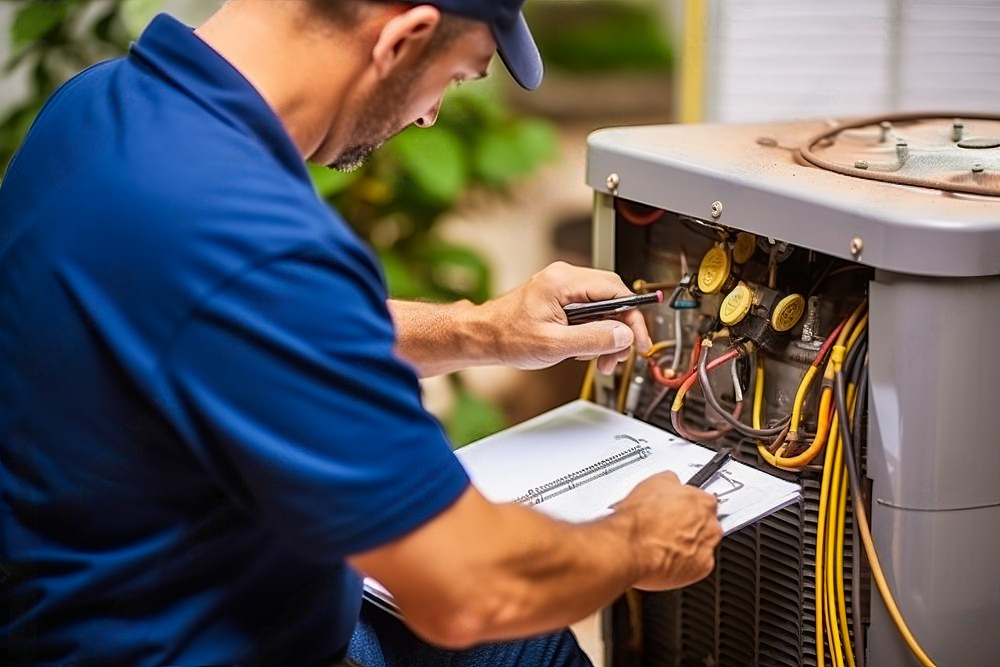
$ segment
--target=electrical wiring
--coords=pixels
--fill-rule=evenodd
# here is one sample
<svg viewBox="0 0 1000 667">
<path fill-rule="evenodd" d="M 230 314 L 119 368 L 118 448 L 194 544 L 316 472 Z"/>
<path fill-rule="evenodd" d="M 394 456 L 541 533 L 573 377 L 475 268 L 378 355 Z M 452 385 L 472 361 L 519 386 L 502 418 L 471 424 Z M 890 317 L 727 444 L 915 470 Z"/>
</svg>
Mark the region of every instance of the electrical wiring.
<svg viewBox="0 0 1000 667">
<path fill-rule="evenodd" d="M 846 626 L 846 608 L 844 604 L 842 559 L 846 500 L 846 473 L 843 459 L 844 453 L 843 440 L 838 432 L 831 435 L 830 448 L 833 458 L 830 480 L 828 502 L 828 514 L 826 524 L 828 532 L 825 536 L 825 543 L 817 545 L 817 549 L 825 549 L 825 602 L 830 631 L 828 640 L 835 664 L 839 667 L 844 665 L 844 658 L 850 651 L 849 643 L 850 639 Z M 853 653 L 849 661 L 853 666 Z M 854 397 L 849 394 L 849 401 Z"/>
<path fill-rule="evenodd" d="M 681 314 L 681 310 L 675 308 L 674 313 L 675 351 L 671 367 L 671 371 L 675 377 L 680 368 L 681 357 L 683 350 L 683 334 Z"/>
<path fill-rule="evenodd" d="M 816 644 L 819 667 L 823 667 L 824 625 L 824 618 L 828 625 L 832 626 L 831 619 L 824 608 L 826 586 L 825 581 L 825 565 L 826 557 L 824 545 L 826 544 L 827 518 L 834 453 L 833 444 L 838 436 L 837 426 L 838 414 L 834 411 L 833 420 L 825 446 L 825 456 L 822 475 L 817 522 L 815 570 L 816 605 Z M 832 637 L 832 627 L 828 634 Z"/>
<path fill-rule="evenodd" d="M 791 426 L 789 437 L 793 442 L 797 440 L 797 433 L 801 420 L 804 402 L 812 382 L 823 360 L 834 344 L 856 341 L 861 333 L 855 334 L 855 330 L 861 331 L 867 325 L 867 314 L 863 319 L 864 327 L 857 321 L 866 306 L 866 301 L 860 304 L 847 319 L 841 322 L 827 337 L 798 388 L 793 406 Z M 774 457 L 764 457 L 769 464 L 784 469 L 797 470 L 811 463 L 823 449 L 827 441 L 832 419 L 832 367 L 829 360 L 824 373 L 824 379 L 817 416 L 817 433 L 812 442 L 805 450 L 793 456 L 783 457 L 780 451 Z M 759 452 L 764 448 L 758 446 Z"/>
<path fill-rule="evenodd" d="M 634 366 L 636 359 L 636 352 L 633 346 L 623 368 L 617 394 L 616 405 L 618 413 L 625 413 L 626 400 Z"/>
<path fill-rule="evenodd" d="M 682 375 L 678 377 L 667 377 L 662 369 L 658 364 L 654 362 L 649 365 L 650 372 L 654 380 L 661 385 L 667 387 L 675 389 L 679 388 L 690 377 L 694 374 L 696 366 L 701 355 L 702 343 L 700 339 L 696 339 L 695 343 L 692 349 L 690 361 L 687 371 Z"/>
<path fill-rule="evenodd" d="M 593 359 L 588 364 L 582 384 L 579 398 L 585 400 L 592 400 L 593 390 L 595 379 L 597 360 Z"/>
<path fill-rule="evenodd" d="M 857 307 L 847 319 L 843 321 L 829 334 L 818 352 L 799 387 L 793 405 L 792 419 L 790 433 L 797 434 L 800 423 L 803 405 L 812 381 L 823 361 L 834 344 L 844 344 L 845 338 L 852 333 L 856 322 L 868 302 L 864 301 Z"/>
<path fill-rule="evenodd" d="M 616 212 L 622 216 L 625 220 L 631 224 L 639 226 L 645 226 L 658 221 L 664 216 L 665 211 L 661 209 L 648 207 L 643 205 L 616 198 L 614 203 Z"/>
<path fill-rule="evenodd" d="M 715 430 L 706 431 L 696 430 L 689 427 L 684 423 L 681 413 L 685 397 L 699 377 L 691 373 L 678 390 L 671 408 L 671 423 L 677 433 L 688 440 L 697 441 L 709 441 L 718 439 L 731 431 L 732 427 L 727 425 Z M 745 351 L 739 347 L 733 347 L 706 365 L 710 371 L 742 355 Z M 741 389 L 735 374 L 734 378 L 737 400 L 732 415 L 737 421 L 741 417 L 744 405 Z"/>
<path fill-rule="evenodd" d="M 853 453 L 846 457 L 849 483 L 854 506 L 854 518 L 868 559 L 871 572 L 883 601 L 889 614 L 910 650 L 920 663 L 926 667 L 934 667 L 935 664 L 919 644 L 906 623 L 890 591 L 876 552 L 868 524 L 861 492 L 860 473 L 853 454 L 854 449 L 852 436 L 846 422 L 841 420 L 841 434 L 846 447 Z M 835 347 L 833 352 L 835 363 L 834 380 L 835 384 L 834 388 L 836 411 L 846 419 L 848 414 L 843 372 L 841 366 L 845 351 L 843 347 Z M 868 376 L 866 372 L 862 378 L 859 392 L 866 400 L 868 380 Z"/>
<path fill-rule="evenodd" d="M 764 438 L 771 438 L 780 434 L 785 427 L 784 421 L 775 427 L 762 429 L 752 427 L 742 423 L 739 419 L 734 419 L 720 404 L 717 397 L 713 393 L 708 375 L 707 354 L 703 354 L 698 363 L 698 374 L 704 395 L 711 408 L 736 430 L 749 437 Z M 711 347 L 712 341 L 707 338 L 702 344 L 702 348 Z"/>
<path fill-rule="evenodd" d="M 732 427 L 725 425 L 718 429 L 706 431 L 695 429 L 689 426 L 684 422 L 680 410 L 670 412 L 672 426 L 680 436 L 690 441 L 701 442 L 708 442 L 719 439 L 732 431 Z M 741 400 L 736 402 L 735 408 L 733 413 L 734 417 L 738 419 L 741 415 L 744 407 L 744 402 Z"/>
<path fill-rule="evenodd" d="M 674 346 L 676 342 L 672 340 L 665 340 L 654 343 L 650 349 L 644 355 L 648 360 L 658 354 L 666 348 Z"/>
</svg>

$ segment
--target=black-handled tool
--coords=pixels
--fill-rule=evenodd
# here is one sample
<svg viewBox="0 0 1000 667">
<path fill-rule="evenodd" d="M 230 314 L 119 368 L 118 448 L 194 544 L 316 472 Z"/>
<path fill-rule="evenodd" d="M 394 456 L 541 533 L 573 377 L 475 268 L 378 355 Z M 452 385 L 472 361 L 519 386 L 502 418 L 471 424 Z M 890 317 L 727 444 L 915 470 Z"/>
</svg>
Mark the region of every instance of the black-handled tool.
<svg viewBox="0 0 1000 667">
<path fill-rule="evenodd" d="M 574 303 L 569 304 L 563 307 L 569 324 L 577 324 L 604 318 L 609 315 L 645 305 L 663 302 L 663 291 L 657 291 L 644 294 L 627 296 L 601 301 Z"/>
<path fill-rule="evenodd" d="M 700 488 L 704 488 L 721 469 L 731 456 L 731 448 L 725 448 L 720 450 L 687 481 L 686 484 Z"/>
</svg>

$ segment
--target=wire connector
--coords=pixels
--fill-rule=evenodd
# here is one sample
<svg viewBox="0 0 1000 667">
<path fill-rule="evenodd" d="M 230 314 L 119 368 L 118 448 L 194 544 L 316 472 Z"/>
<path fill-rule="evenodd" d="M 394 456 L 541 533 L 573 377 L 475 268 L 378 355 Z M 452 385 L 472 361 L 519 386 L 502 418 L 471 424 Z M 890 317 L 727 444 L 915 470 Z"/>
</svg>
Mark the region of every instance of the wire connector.
<svg viewBox="0 0 1000 667">
<path fill-rule="evenodd" d="M 833 367 L 834 373 L 840 372 L 843 363 L 846 356 L 847 349 L 846 346 L 840 345 L 834 345 L 831 354 L 831 360 Z"/>
</svg>

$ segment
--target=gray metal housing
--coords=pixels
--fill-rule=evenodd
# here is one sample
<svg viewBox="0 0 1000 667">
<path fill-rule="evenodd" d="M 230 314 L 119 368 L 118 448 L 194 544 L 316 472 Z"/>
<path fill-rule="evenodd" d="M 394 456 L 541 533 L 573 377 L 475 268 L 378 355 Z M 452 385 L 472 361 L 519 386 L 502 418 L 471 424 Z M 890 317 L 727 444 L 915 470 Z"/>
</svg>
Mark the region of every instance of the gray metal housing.
<svg viewBox="0 0 1000 667">
<path fill-rule="evenodd" d="M 1000 370 L 1000 347 L 994 342 L 1000 325 L 1000 199 L 976 196 L 949 196 L 940 192 L 854 179 L 800 164 L 791 150 L 827 126 L 823 121 L 777 125 L 727 126 L 662 126 L 612 129 L 596 132 L 589 140 L 588 184 L 595 190 L 594 265 L 613 270 L 615 229 L 610 194 L 862 263 L 878 269 L 870 288 L 870 374 L 868 472 L 873 482 L 871 520 L 874 539 L 888 582 L 910 628 L 937 665 L 997 665 L 1000 646 L 1000 430 L 994 411 Z M 880 599 L 873 599 L 867 665 L 899 667 L 917 664 L 891 622 Z"/>
<path fill-rule="evenodd" d="M 597 191 L 737 228 L 874 267 L 907 274 L 937 276 L 987 276 L 1000 274 L 1000 198 L 969 195 L 953 195 L 930 189 L 900 186 L 848 177 L 800 163 L 795 156 L 800 145 L 830 127 L 824 120 L 783 124 L 751 125 L 673 125 L 617 128 L 597 131 L 588 138 L 587 184 Z M 861 239 L 862 252 L 851 252 L 854 239 Z M 1000 170 L 1000 148 L 997 152 L 995 168 Z"/>
</svg>

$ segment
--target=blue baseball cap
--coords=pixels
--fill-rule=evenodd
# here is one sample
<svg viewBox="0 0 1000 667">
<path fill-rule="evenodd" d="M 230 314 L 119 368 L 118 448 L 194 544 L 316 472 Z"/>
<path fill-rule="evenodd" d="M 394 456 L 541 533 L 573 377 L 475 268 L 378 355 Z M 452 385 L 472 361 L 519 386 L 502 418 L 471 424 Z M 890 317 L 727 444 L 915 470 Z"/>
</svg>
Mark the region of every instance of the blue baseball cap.
<svg viewBox="0 0 1000 667">
<path fill-rule="evenodd" d="M 540 85 L 543 74 L 543 66 L 540 54 L 521 10 L 525 0 L 404 0 L 410 4 L 425 4 L 434 6 L 442 11 L 486 23 L 490 28 L 497 44 L 497 52 L 515 81 L 522 87 L 528 90 L 534 90 Z"/>
</svg>

